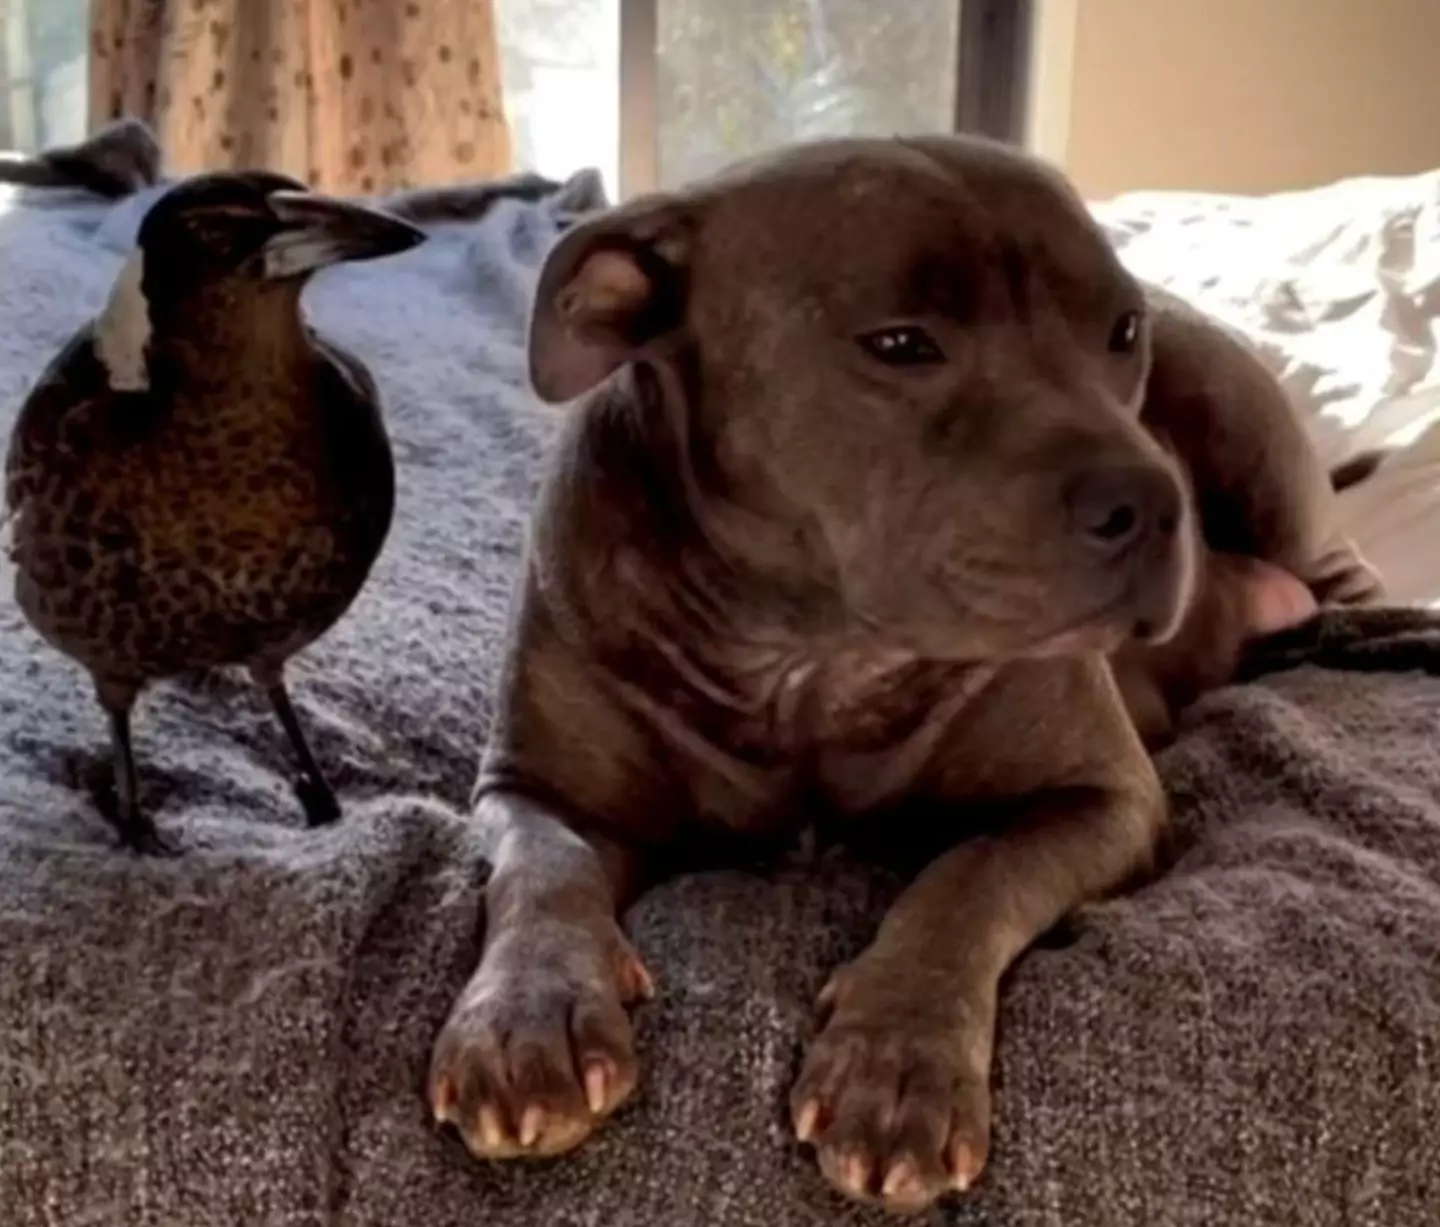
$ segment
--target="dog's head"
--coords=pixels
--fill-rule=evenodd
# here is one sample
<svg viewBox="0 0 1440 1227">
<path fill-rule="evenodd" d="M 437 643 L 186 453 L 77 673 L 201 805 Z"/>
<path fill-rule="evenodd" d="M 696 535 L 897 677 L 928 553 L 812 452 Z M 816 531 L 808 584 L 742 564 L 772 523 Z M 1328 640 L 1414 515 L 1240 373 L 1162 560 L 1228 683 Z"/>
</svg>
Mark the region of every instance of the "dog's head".
<svg viewBox="0 0 1440 1227">
<path fill-rule="evenodd" d="M 852 624 L 900 636 L 927 653 L 982 660 L 1112 645 L 1126 635 L 1165 638 L 1184 612 L 1192 568 L 1192 516 L 1178 467 L 1138 423 L 1151 353 L 1146 301 L 1073 191 L 1056 173 L 1015 151 L 970 138 L 820 142 L 756 160 L 688 191 L 642 198 L 581 224 L 557 243 L 540 278 L 530 338 L 531 381 L 547 402 L 568 402 L 625 366 L 685 431 L 691 454 L 704 460 L 698 495 L 758 513 L 795 546 L 796 564 L 828 578 Z"/>
</svg>

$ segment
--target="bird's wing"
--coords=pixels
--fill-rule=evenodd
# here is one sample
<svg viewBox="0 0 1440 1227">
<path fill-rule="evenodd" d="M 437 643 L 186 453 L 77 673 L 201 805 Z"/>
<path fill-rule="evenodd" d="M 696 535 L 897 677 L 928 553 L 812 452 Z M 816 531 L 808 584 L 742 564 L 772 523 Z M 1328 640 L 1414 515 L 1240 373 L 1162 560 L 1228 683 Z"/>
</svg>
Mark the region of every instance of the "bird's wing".
<svg viewBox="0 0 1440 1227">
<path fill-rule="evenodd" d="M 388 470 L 391 463 L 378 386 L 364 362 L 334 342 L 311 331 L 311 339 L 321 359 L 315 392 L 325 418 L 325 429 L 332 460 L 346 466 L 354 465 L 367 472 L 373 463 Z"/>
<path fill-rule="evenodd" d="M 315 348 L 335 369 L 333 373 L 349 385 L 348 391 L 358 401 L 375 406 L 379 405 L 380 397 L 377 385 L 367 366 L 357 357 L 334 341 L 310 328 L 309 333 L 311 341 Z M 328 388 L 332 394 L 340 389 Z"/>
<path fill-rule="evenodd" d="M 373 522 L 375 532 L 383 539 L 393 514 L 395 492 L 394 461 L 383 418 L 378 386 L 364 362 L 328 338 L 323 338 L 311 330 L 311 339 L 321 360 L 315 391 L 323 412 L 327 461 L 337 483 L 351 492 L 345 498 L 362 517 Z"/>
<path fill-rule="evenodd" d="M 94 459 L 119 452 L 147 438 L 167 419 L 166 398 L 151 391 L 117 390 L 111 386 L 110 375 L 96 348 L 93 323 L 75 334 L 39 377 L 16 418 L 6 465 L 6 502 L 13 510 L 17 496 L 25 495 L 24 474 L 41 467 L 53 474 L 86 465 Z"/>
<path fill-rule="evenodd" d="M 111 393 L 104 369 L 94 350 L 92 327 L 88 325 L 75 333 L 37 379 L 21 408 L 13 427 L 5 467 L 5 499 L 7 511 L 13 515 L 30 495 L 41 470 L 47 470 L 60 459 L 66 447 L 67 427 L 79 419 L 102 418 Z"/>
</svg>

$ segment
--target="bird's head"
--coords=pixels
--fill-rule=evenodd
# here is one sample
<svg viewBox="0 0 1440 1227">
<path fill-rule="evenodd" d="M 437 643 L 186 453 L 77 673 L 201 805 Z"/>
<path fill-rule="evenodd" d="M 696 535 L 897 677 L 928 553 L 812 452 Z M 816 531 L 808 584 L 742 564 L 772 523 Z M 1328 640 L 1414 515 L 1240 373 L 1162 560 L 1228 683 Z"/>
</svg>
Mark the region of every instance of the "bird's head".
<svg viewBox="0 0 1440 1227">
<path fill-rule="evenodd" d="M 310 192 L 290 177 L 267 172 L 223 172 L 196 176 L 179 182 L 153 205 L 141 223 L 134 251 L 122 270 L 97 325 L 97 345 L 116 389 L 140 390 L 147 386 L 146 353 L 157 321 L 185 320 L 199 304 L 233 302 L 256 293 L 288 286 L 294 295 L 314 271 L 339 263 L 398 254 L 424 242 L 424 232 L 405 221 L 370 207 Z"/>
</svg>

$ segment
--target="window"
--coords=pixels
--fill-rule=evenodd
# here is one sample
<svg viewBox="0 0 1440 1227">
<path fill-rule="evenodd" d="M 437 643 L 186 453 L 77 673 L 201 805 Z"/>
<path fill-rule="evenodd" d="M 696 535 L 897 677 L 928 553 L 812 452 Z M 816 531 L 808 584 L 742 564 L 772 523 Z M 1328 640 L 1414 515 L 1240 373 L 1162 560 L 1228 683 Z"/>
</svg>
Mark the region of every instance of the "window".
<svg viewBox="0 0 1440 1227">
<path fill-rule="evenodd" d="M 673 184 L 784 141 L 824 135 L 967 129 L 1010 139 L 1019 137 L 1029 40 L 1030 0 L 496 0 L 508 110 L 520 163 L 559 177 L 587 164 L 600 167 L 612 196 Z M 85 128 L 88 0 L 0 0 L 0 149 L 27 149 L 79 139 Z"/>
<path fill-rule="evenodd" d="M 827 135 L 962 129 L 1015 140 L 1021 135 L 1031 5 L 1020 0 L 498 0 L 511 121 L 522 160 L 549 174 L 563 175 L 581 165 L 599 165 L 612 195 L 671 185 L 784 141 Z"/>
<path fill-rule="evenodd" d="M 0 149 L 28 150 L 82 138 L 86 122 L 86 60 L 88 36 L 88 0 L 0 0 Z"/>
<path fill-rule="evenodd" d="M 619 15 L 621 0 L 495 0 L 502 55 L 507 116 L 510 123 L 515 159 L 521 165 L 561 179 L 581 167 L 597 166 L 613 199 L 618 183 L 619 119 Z"/>
<path fill-rule="evenodd" d="M 906 3 L 879 3 L 869 0 L 655 0 L 653 134 L 644 153 L 653 157 L 655 180 L 666 185 L 709 173 L 755 151 L 806 138 L 947 129 L 953 124 L 959 8 L 958 0 L 910 0 Z"/>
</svg>

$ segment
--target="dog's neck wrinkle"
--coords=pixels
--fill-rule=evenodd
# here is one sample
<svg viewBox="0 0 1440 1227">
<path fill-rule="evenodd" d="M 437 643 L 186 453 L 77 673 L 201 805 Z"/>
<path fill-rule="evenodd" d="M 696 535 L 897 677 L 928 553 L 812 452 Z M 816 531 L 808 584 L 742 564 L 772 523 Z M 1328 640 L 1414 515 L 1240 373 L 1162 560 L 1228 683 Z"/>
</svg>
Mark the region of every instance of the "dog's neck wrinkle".
<svg viewBox="0 0 1440 1227">
<path fill-rule="evenodd" d="M 927 704 L 908 698 L 965 669 L 946 662 L 925 660 L 911 648 L 847 615 L 844 595 L 834 584 L 814 578 L 815 556 L 787 550 L 783 566 L 771 554 L 753 558 L 745 515 L 713 488 L 702 457 L 698 465 L 680 421 L 659 402 L 659 386 L 619 381 L 581 410 L 562 449 L 557 480 L 537 538 L 545 573 L 560 586 L 552 594 L 581 615 L 565 621 L 584 627 L 590 648 L 628 682 L 654 697 L 665 696 L 665 706 L 714 744 L 751 762 L 791 763 L 835 743 L 905 741 L 926 718 Z M 565 530 L 565 538 L 551 538 L 551 527 Z"/>
<path fill-rule="evenodd" d="M 667 361 L 631 368 L 633 403 L 640 408 L 642 433 L 664 459 L 663 475 L 673 486 L 672 506 L 683 509 L 685 524 L 714 563 L 713 569 L 750 594 L 760 590 L 772 593 L 793 609 L 833 593 L 833 580 L 816 578 L 817 560 L 829 556 L 817 536 L 793 522 L 792 509 L 777 500 L 755 497 L 755 491 L 726 470 L 704 414 L 703 374 L 691 350 L 670 354 Z"/>
<path fill-rule="evenodd" d="M 708 463 L 704 441 L 693 439 L 683 412 L 674 407 L 684 388 L 660 386 L 673 372 L 637 371 L 585 407 L 567 458 L 562 461 L 564 509 L 558 509 L 557 521 L 581 528 L 591 545 L 583 553 L 610 561 L 590 574 L 588 599 L 616 607 L 623 621 L 628 610 L 644 614 L 646 622 L 657 616 L 688 643 L 715 637 L 769 643 L 781 627 L 786 641 L 824 629 L 812 611 L 834 606 L 833 592 L 811 579 L 803 550 L 772 548 L 775 532 L 736 504 Z M 627 593 L 622 602 L 610 596 L 618 587 Z"/>
<path fill-rule="evenodd" d="M 728 752 L 753 763 L 785 764 L 811 778 L 827 774 L 830 757 L 927 745 L 935 723 L 953 720 L 962 705 L 977 693 L 991 672 L 923 659 L 902 645 L 875 638 L 812 644 L 777 645 L 711 641 L 682 655 L 666 644 L 680 688 L 670 687 L 671 705 L 679 716 Z M 854 783 L 842 790 L 853 795 Z"/>
</svg>

